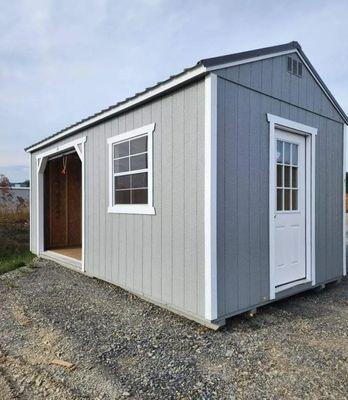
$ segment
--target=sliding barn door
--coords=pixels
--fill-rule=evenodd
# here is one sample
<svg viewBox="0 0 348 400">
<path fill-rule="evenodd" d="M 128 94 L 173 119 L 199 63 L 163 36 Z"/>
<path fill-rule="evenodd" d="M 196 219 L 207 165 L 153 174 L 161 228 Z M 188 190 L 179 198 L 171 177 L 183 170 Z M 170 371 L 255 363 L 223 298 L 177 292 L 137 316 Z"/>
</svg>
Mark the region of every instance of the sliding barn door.
<svg viewBox="0 0 348 400">
<path fill-rule="evenodd" d="M 77 154 L 74 153 L 48 161 L 44 174 L 45 222 L 45 249 L 64 247 L 81 246 L 82 238 L 81 233 L 82 215 L 81 211 L 82 199 L 82 179 L 81 162 Z M 65 165 L 65 173 L 62 172 Z"/>
</svg>

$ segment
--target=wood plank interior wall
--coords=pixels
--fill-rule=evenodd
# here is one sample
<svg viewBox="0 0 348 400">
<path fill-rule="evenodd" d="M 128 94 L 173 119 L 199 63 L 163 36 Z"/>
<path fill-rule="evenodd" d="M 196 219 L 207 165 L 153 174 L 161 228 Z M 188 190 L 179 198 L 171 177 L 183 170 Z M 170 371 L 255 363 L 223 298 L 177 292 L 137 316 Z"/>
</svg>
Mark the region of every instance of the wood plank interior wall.
<svg viewBox="0 0 348 400">
<path fill-rule="evenodd" d="M 82 197 L 81 162 L 77 153 L 66 155 L 66 173 L 62 175 L 63 163 L 63 157 L 56 158 L 48 161 L 44 175 L 44 192 L 45 224 L 45 249 L 49 249 L 62 247 L 81 246 L 82 236 L 81 230 L 82 218 Z"/>
</svg>

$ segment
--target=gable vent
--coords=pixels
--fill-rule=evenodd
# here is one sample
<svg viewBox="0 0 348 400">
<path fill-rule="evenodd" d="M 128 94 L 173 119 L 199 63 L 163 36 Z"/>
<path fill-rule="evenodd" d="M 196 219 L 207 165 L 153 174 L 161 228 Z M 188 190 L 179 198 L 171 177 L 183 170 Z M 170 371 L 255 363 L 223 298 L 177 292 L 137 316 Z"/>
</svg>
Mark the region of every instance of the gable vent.
<svg viewBox="0 0 348 400">
<path fill-rule="evenodd" d="M 303 71 L 303 66 L 302 62 L 296 60 L 291 57 L 288 57 L 287 60 L 287 71 L 292 74 L 297 76 L 302 77 Z"/>
</svg>

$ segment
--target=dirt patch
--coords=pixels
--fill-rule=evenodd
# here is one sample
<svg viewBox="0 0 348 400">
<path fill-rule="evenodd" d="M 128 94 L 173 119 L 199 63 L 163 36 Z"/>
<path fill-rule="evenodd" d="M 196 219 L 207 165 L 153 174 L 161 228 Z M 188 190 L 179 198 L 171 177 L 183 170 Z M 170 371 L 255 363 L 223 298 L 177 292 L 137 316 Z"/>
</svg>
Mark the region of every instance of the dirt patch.
<svg viewBox="0 0 348 400">
<path fill-rule="evenodd" d="M 231 319 L 221 331 L 214 332 L 143 301 L 112 285 L 89 278 L 50 262 L 38 260 L 35 268 L 14 271 L 0 278 L 0 387 L 1 399 L 173 399 L 347 399 L 348 323 L 347 319 L 348 285 L 347 279 L 338 285 L 331 285 L 321 293 L 309 292 L 262 308 L 255 318 L 249 320 L 239 317 Z M 53 359 L 63 360 L 73 364 L 75 369 L 51 364 Z"/>
</svg>

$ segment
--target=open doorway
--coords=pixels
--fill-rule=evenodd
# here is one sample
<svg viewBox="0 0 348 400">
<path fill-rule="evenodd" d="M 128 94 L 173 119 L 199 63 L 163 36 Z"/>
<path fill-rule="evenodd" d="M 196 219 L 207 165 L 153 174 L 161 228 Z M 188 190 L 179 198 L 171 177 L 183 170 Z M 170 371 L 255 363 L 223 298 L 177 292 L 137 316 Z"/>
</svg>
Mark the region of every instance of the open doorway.
<svg viewBox="0 0 348 400">
<path fill-rule="evenodd" d="M 63 154 L 53 156 L 48 158 L 44 172 L 44 250 L 56 253 L 60 255 L 82 261 L 82 164 L 79 156 L 75 150 L 71 151 Z"/>
</svg>

